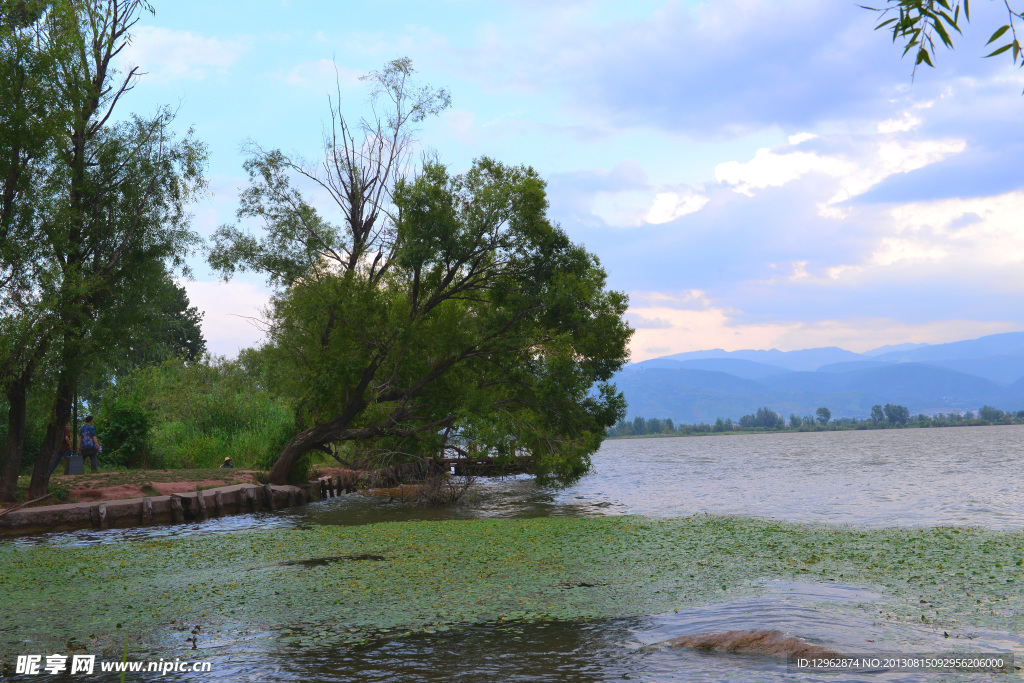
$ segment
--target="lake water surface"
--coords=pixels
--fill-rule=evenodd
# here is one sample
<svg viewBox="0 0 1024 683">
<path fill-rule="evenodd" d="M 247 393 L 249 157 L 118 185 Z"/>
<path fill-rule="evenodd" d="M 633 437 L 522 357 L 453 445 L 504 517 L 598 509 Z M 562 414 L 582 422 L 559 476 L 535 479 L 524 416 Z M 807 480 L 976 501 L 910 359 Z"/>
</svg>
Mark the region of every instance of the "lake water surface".
<svg viewBox="0 0 1024 683">
<path fill-rule="evenodd" d="M 809 523 L 879 527 L 896 526 L 970 525 L 993 529 L 1018 529 L 1024 526 L 1024 469 L 1021 465 L 1024 426 L 822 432 L 608 441 L 594 459 L 594 472 L 567 489 L 538 488 L 527 476 L 483 482 L 478 504 L 448 508 L 411 508 L 397 502 L 354 494 L 279 513 L 263 513 L 170 527 L 55 534 L 12 542 L 18 543 L 87 544 L 325 524 L 344 525 L 416 519 L 632 514 L 671 518 L 699 513 L 742 515 Z M 218 648 L 214 643 L 201 656 L 214 662 L 215 676 L 196 680 L 522 680 L 594 681 L 605 680 L 855 680 L 851 678 L 788 673 L 784 664 L 763 658 L 642 649 L 646 645 L 686 633 L 752 628 L 778 628 L 848 651 L 873 651 L 944 652 L 941 632 L 875 621 L 860 607 L 879 597 L 862 588 L 832 584 L 783 583 L 766 579 L 760 596 L 673 613 L 626 620 L 472 627 L 447 633 L 397 639 L 359 650 L 283 650 L 258 636 Z M 1024 639 L 1018 634 L 976 632 L 978 647 L 1024 654 Z M 922 681 L 921 674 L 890 672 L 871 675 L 869 680 Z"/>
</svg>

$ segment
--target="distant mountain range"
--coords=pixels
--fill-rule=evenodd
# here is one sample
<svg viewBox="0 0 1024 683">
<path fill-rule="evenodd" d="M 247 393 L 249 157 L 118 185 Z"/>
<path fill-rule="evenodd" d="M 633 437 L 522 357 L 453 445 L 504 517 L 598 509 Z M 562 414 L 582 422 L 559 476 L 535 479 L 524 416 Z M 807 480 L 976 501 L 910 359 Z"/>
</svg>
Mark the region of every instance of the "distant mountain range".
<svg viewBox="0 0 1024 683">
<path fill-rule="evenodd" d="M 894 403 L 907 406 L 913 415 L 974 411 L 987 404 L 1003 410 L 1024 410 L 1024 332 L 1015 332 L 944 344 L 902 344 L 856 353 L 835 347 L 818 348 L 786 352 L 773 349 L 726 352 L 720 349 L 676 354 L 628 365 L 614 379 L 627 398 L 629 416 L 670 418 L 682 423 L 713 422 L 717 417 L 737 419 L 765 405 L 786 417 L 791 413 L 807 416 L 823 405 L 836 417 L 867 417 L 874 404 Z"/>
</svg>

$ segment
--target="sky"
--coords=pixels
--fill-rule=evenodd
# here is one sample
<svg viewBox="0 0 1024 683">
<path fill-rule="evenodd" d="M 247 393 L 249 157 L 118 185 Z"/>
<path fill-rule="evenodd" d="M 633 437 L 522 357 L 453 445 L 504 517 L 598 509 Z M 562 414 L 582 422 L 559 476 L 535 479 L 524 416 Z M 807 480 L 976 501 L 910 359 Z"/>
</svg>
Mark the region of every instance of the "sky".
<svg viewBox="0 0 1024 683">
<path fill-rule="evenodd" d="M 945 342 L 1024 329 L 1024 74 L 1006 55 L 986 60 L 985 41 L 1006 18 L 1002 2 L 978 2 L 955 51 L 938 50 L 934 69 L 913 69 L 872 13 L 847 0 L 720 0 L 694 1 L 482 0 L 342 2 L 251 0 L 242 12 L 236 3 L 155 0 L 155 13 L 142 19 L 124 59 L 146 73 L 122 107 L 145 115 L 166 103 L 177 109 L 176 126 L 193 131 L 209 147 L 209 192 L 194 208 L 194 228 L 204 236 L 235 219 L 238 193 L 246 185 L 244 144 L 248 141 L 315 159 L 330 117 L 328 96 L 340 94 L 342 111 L 355 119 L 366 112 L 367 92 L 359 77 L 398 57 L 411 57 L 421 82 L 450 89 L 453 107 L 422 125 L 419 139 L 456 173 L 481 156 L 534 167 L 548 183 L 549 217 L 601 259 L 610 287 L 629 294 L 632 361 L 703 349 L 842 347 L 859 353 L 885 344 Z M 257 319 L 270 291 L 259 277 L 238 277 L 225 285 L 195 255 L 194 279 L 183 282 L 193 304 L 205 312 L 203 327 L 210 351 L 229 356 L 261 340 Z"/>
</svg>

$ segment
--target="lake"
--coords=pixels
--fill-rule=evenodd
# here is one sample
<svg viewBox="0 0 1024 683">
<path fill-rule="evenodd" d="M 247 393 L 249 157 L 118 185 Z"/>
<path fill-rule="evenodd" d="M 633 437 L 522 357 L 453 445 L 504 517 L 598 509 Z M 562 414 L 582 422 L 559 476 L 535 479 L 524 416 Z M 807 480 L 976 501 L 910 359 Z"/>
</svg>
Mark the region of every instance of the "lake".
<svg viewBox="0 0 1024 683">
<path fill-rule="evenodd" d="M 814 524 L 874 527 L 953 525 L 1015 530 L 1024 526 L 1024 468 L 1019 465 L 1024 426 L 794 433 L 608 441 L 594 457 L 594 471 L 571 488 L 539 488 L 527 477 L 482 482 L 477 504 L 447 508 L 410 508 L 398 502 L 354 494 L 279 513 L 262 513 L 161 528 L 63 533 L 9 542 L 20 544 L 93 544 L 270 528 L 365 524 L 384 521 L 638 514 L 653 517 L 679 517 L 702 513 L 749 516 Z M 213 644 L 195 656 L 213 661 L 215 674 L 195 680 L 576 680 L 837 680 L 832 676 L 788 673 L 783 663 L 756 657 L 642 649 L 646 646 L 685 633 L 751 628 L 777 628 L 854 652 L 881 642 L 889 652 L 945 652 L 942 634 L 925 627 L 877 621 L 864 606 L 880 598 L 867 587 L 832 583 L 781 582 L 766 576 L 756 596 L 635 619 L 469 627 L 442 634 L 426 634 L 384 641 L 365 648 L 283 651 L 257 634 L 226 646 Z M 979 648 L 1024 653 L 1021 635 L 976 630 L 972 637 Z M 893 671 L 872 675 L 870 680 L 919 681 L 921 674 Z"/>
</svg>

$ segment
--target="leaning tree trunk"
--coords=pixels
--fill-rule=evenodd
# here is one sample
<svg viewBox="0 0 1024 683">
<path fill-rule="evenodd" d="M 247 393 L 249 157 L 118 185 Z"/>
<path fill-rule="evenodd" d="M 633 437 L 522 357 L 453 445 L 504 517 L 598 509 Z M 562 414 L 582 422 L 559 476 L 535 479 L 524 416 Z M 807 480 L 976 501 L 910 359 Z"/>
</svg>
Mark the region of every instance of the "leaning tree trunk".
<svg viewBox="0 0 1024 683">
<path fill-rule="evenodd" d="M 294 436 L 285 447 L 270 471 L 269 476 L 270 484 L 281 485 L 287 484 L 292 470 L 297 461 L 306 453 L 315 449 L 321 449 L 327 444 L 336 440 L 343 429 L 349 425 L 354 418 L 366 405 L 365 401 L 351 401 L 339 417 L 325 423 L 321 423 Z M 360 387 L 360 391 L 365 390 L 365 385 L 373 375 L 368 373 L 363 383 Z"/>
<path fill-rule="evenodd" d="M 47 495 L 48 485 L 52 464 L 57 455 L 64 433 L 64 428 L 70 418 L 73 398 L 73 382 L 67 372 L 62 372 L 59 380 L 50 421 L 47 428 L 39 455 L 34 466 L 28 493 L 29 498 L 37 498 Z"/>
<path fill-rule="evenodd" d="M 14 501 L 17 484 L 17 480 L 23 456 L 26 427 L 28 385 L 31 372 L 25 371 L 17 379 L 12 381 L 6 392 L 9 406 L 7 439 L 5 447 L 3 467 L 0 476 L 0 502 Z"/>
<path fill-rule="evenodd" d="M 317 427 L 305 431 L 293 437 L 286 446 L 269 472 L 269 483 L 276 485 L 288 484 L 291 471 L 295 464 L 304 454 L 320 445 L 321 440 L 316 437 Z"/>
</svg>

